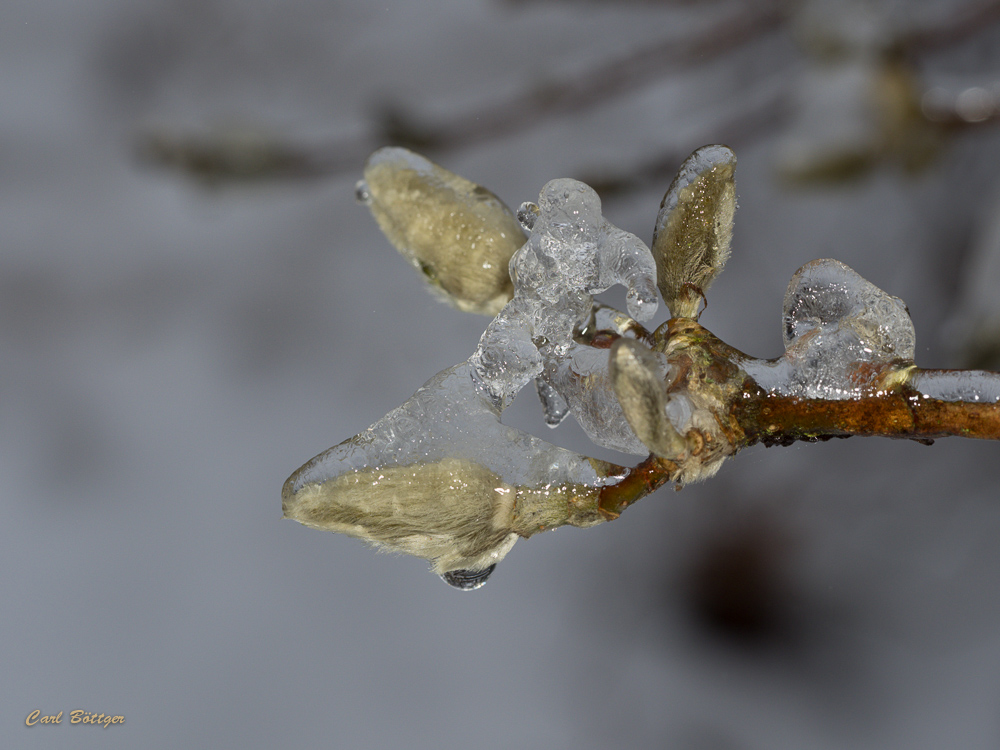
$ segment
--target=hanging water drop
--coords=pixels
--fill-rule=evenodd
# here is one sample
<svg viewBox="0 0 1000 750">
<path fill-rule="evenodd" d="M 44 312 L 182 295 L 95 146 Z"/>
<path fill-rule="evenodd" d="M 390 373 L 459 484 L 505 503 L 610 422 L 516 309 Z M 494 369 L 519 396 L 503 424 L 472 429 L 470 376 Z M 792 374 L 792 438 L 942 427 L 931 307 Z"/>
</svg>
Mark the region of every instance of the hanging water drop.
<svg viewBox="0 0 1000 750">
<path fill-rule="evenodd" d="M 372 197 L 368 184 L 363 178 L 357 182 L 355 186 L 355 198 L 358 203 L 365 205 L 371 205 Z"/>
</svg>

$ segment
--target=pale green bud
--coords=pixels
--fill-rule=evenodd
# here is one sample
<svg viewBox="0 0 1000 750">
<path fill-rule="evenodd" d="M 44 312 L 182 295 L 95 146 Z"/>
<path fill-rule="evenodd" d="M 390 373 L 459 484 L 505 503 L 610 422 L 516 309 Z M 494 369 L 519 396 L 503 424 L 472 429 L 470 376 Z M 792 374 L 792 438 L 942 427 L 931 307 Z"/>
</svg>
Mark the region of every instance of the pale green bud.
<svg viewBox="0 0 1000 750">
<path fill-rule="evenodd" d="M 735 177 L 736 156 L 729 148 L 719 145 L 709 145 L 696 150 L 683 164 L 663 199 L 656 223 L 651 249 L 657 265 L 658 287 L 673 316 L 697 319 L 699 305 L 704 293 L 723 267 L 729 255 L 736 206 Z"/>
<path fill-rule="evenodd" d="M 613 344 L 610 354 L 609 369 L 613 389 L 629 425 L 642 443 L 655 455 L 673 460 L 683 455 L 687 449 L 686 442 L 670 421 L 667 414 L 668 397 L 663 373 L 656 355 L 637 341 L 622 337 Z"/>
<path fill-rule="evenodd" d="M 525 242 L 525 234 L 510 209 L 490 191 L 442 168 L 419 155 L 402 148 L 386 148 L 377 151 L 367 160 L 363 181 L 358 184 L 357 193 L 360 200 L 369 206 L 381 230 L 402 255 L 421 271 L 433 288 L 459 310 L 495 316 L 513 296 L 513 287 L 508 270 L 510 258 Z"/>
<path fill-rule="evenodd" d="M 439 461 L 378 467 L 348 472 L 319 483 L 306 483 L 296 488 L 301 470 L 292 475 L 282 489 L 283 516 L 311 527 L 353 536 L 386 550 L 410 554 L 428 560 L 439 575 L 460 570 L 467 574 L 486 570 L 504 558 L 518 538 L 569 523 L 578 526 L 594 525 L 605 520 L 598 510 L 599 488 L 577 483 L 548 484 L 538 487 L 514 486 L 480 463 L 465 459 L 446 458 Z"/>
</svg>

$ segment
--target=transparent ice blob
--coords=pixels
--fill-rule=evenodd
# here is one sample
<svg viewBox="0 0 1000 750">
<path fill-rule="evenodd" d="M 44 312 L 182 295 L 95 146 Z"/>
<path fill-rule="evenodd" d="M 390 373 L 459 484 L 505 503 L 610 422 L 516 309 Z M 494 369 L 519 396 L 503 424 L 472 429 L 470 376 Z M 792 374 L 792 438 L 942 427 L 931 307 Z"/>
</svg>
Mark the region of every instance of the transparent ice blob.
<svg viewBox="0 0 1000 750">
<path fill-rule="evenodd" d="M 903 301 L 886 293 L 839 261 L 823 259 L 806 264 L 793 276 L 785 296 L 783 314 L 783 337 L 786 351 L 782 357 L 769 362 L 754 360 L 741 363 L 763 388 L 781 395 L 839 400 L 871 395 L 877 391 L 887 366 L 912 364 L 915 348 L 915 334 L 913 325 Z"/>
<path fill-rule="evenodd" d="M 602 217 L 600 199 L 591 187 L 572 179 L 556 179 L 544 185 L 537 205 L 523 206 L 519 214 L 525 227 L 530 227 L 529 239 L 510 261 L 510 275 L 514 285 L 514 297 L 487 328 L 470 360 L 476 379 L 502 411 L 524 385 L 541 374 L 545 363 L 565 357 L 572 346 L 574 331 L 588 320 L 593 308 L 593 295 L 620 283 L 627 288 L 627 310 L 637 320 L 648 320 L 657 309 L 656 267 L 648 247 L 634 235 L 616 227 Z"/>
</svg>

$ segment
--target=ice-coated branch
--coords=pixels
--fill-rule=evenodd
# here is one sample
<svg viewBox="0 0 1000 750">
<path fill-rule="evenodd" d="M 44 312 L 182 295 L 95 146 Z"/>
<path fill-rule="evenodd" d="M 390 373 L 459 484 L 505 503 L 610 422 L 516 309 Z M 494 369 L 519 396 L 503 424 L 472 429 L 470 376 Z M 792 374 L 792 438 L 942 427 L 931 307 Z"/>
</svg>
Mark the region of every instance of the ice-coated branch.
<svg viewBox="0 0 1000 750">
<path fill-rule="evenodd" d="M 460 309 L 481 312 L 506 300 L 467 361 L 442 371 L 370 428 L 310 460 L 286 481 L 282 493 L 284 515 L 309 526 L 349 534 L 381 548 L 423 557 L 450 585 L 467 590 L 481 586 L 518 538 L 563 525 L 586 527 L 617 518 L 624 509 L 670 481 L 679 486 L 711 477 L 726 459 L 752 444 L 778 445 L 853 436 L 880 436 L 929 442 L 945 435 L 1000 440 L 1000 373 L 920 369 L 914 364 L 915 332 L 905 305 L 835 259 L 810 261 L 794 274 L 785 295 L 781 322 L 785 353 L 771 361 L 751 357 L 721 341 L 697 322 L 700 300 L 728 256 L 735 206 L 735 155 L 725 146 L 706 146 L 685 162 L 663 200 L 652 248 L 605 220 L 595 191 L 577 180 L 557 179 L 544 185 L 537 204 L 525 202 L 517 214 L 528 240 L 512 249 L 522 237 L 510 211 L 491 193 L 401 148 L 378 151 L 369 161 L 359 192 L 392 243 L 417 267 L 429 266 L 438 289 Z M 502 409 L 533 379 L 550 427 L 572 413 L 594 444 L 645 458 L 631 468 L 575 454 L 501 422 Z M 629 315 L 594 302 L 592 295 L 617 283 L 628 287 Z M 640 324 L 655 312 L 658 287 L 673 315 L 652 332 Z M 496 264 L 509 255 L 509 276 L 496 273 Z"/>
</svg>

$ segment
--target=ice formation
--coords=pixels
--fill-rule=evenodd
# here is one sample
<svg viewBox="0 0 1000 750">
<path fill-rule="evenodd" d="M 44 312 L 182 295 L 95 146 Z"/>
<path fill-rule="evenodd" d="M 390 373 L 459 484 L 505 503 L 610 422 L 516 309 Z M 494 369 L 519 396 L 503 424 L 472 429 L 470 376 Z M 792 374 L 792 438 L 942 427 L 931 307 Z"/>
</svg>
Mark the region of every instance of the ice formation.
<svg viewBox="0 0 1000 750">
<path fill-rule="evenodd" d="M 540 527 L 564 524 L 569 507 L 590 504 L 597 523 L 596 494 L 603 485 L 619 481 L 628 470 L 567 451 L 500 422 L 500 412 L 474 382 L 466 362 L 436 374 L 407 401 L 361 433 L 313 458 L 290 477 L 282 491 L 285 515 L 307 525 L 351 535 L 392 550 L 405 552 L 430 560 L 439 574 L 457 570 L 481 571 L 500 560 L 518 538 Z"/>
<path fill-rule="evenodd" d="M 540 377 L 535 380 L 536 388 L 543 411 L 544 418 L 548 427 L 557 427 L 568 415 L 570 411 L 570 406 L 568 402 L 552 384 Z"/>
<path fill-rule="evenodd" d="M 564 357 L 571 348 L 575 330 L 589 319 L 593 306 L 593 295 L 620 283 L 627 287 L 627 310 L 637 320 L 649 320 L 657 308 L 656 267 L 648 247 L 634 235 L 617 228 L 602 217 L 600 199 L 591 187 L 572 179 L 556 179 L 544 185 L 537 205 L 523 207 L 520 213 L 531 232 L 528 240 L 510 261 L 510 275 L 514 284 L 514 297 L 484 331 L 477 350 L 470 359 L 476 379 L 502 411 L 522 387 L 542 373 L 545 361 Z"/>
<path fill-rule="evenodd" d="M 611 386 L 608 349 L 574 343 L 565 356 L 553 359 L 546 367 L 545 377 L 563 397 L 569 410 L 592 442 L 603 447 L 629 454 L 646 456 L 649 451 L 630 428 L 617 398 Z"/>
<path fill-rule="evenodd" d="M 976 370 L 937 371 L 918 371 L 909 379 L 909 385 L 922 397 L 948 402 L 974 402 L 995 403 L 1000 402 L 1000 377 L 997 372 Z"/>
<path fill-rule="evenodd" d="M 610 444 L 645 453 L 629 430 L 607 385 L 607 349 L 592 350 L 574 341 L 574 332 L 594 316 L 592 295 L 618 283 L 626 285 L 629 311 L 638 319 L 648 319 L 656 310 L 655 264 L 648 248 L 636 237 L 613 226 L 602 217 L 596 192 L 576 180 L 554 180 L 543 187 L 537 208 L 532 203 L 521 211 L 531 237 L 509 263 L 515 296 L 488 327 L 470 361 L 440 372 L 403 404 L 367 430 L 312 459 L 287 481 L 283 491 L 285 514 L 308 525 L 346 533 L 387 548 L 429 558 L 437 572 L 483 571 L 503 557 L 518 536 L 563 523 L 570 512 L 585 523 L 589 512 L 597 523 L 596 496 L 602 486 L 619 482 L 628 470 L 578 455 L 501 423 L 499 414 L 525 384 L 540 375 L 538 387 L 549 423 L 558 423 L 570 409 L 567 393 L 596 437 L 609 414 L 617 411 L 617 429 L 610 429 Z M 578 375 L 595 374 L 595 388 L 568 382 L 568 371 L 575 368 Z"/>
<path fill-rule="evenodd" d="M 838 400 L 874 395 L 879 390 L 886 367 L 912 365 L 915 349 L 915 331 L 903 301 L 884 292 L 838 260 L 823 259 L 807 263 L 793 276 L 785 296 L 783 314 L 784 356 L 772 361 L 746 359 L 739 364 L 764 388 L 780 395 Z"/>
<path fill-rule="evenodd" d="M 769 407 L 789 405 L 767 397 L 840 401 L 878 397 L 1000 403 L 1000 376 L 983 372 L 921 371 L 913 365 L 916 336 L 905 305 L 834 259 L 808 262 L 792 278 L 783 303 L 784 354 L 773 361 L 750 358 L 715 338 L 697 322 L 700 298 L 727 258 L 735 208 L 734 155 L 725 146 L 707 146 L 689 157 L 665 196 L 657 221 L 652 253 L 639 239 L 604 220 L 598 195 L 585 184 L 565 178 L 546 183 L 537 203 L 522 204 L 514 232 L 512 215 L 488 193 L 403 149 L 383 149 L 371 157 L 359 190 L 389 238 L 462 308 L 482 312 L 510 298 L 486 329 L 470 359 L 433 377 L 409 399 L 363 432 L 310 460 L 287 480 L 282 490 L 284 515 L 311 526 L 356 536 L 380 547 L 423 557 L 449 584 L 468 591 L 481 585 L 519 537 L 568 523 L 584 527 L 612 518 L 631 502 L 669 480 L 682 483 L 710 477 L 728 457 L 755 440 L 814 439 L 755 422 Z M 534 379 L 547 424 L 554 427 L 572 412 L 594 444 L 649 458 L 631 470 L 565 450 L 501 422 L 501 414 L 518 392 Z M 523 237 L 521 226 L 529 238 L 510 258 L 508 274 L 481 274 L 481 264 Z M 618 283 L 626 287 L 628 315 L 596 303 L 592 296 Z M 674 316 L 652 333 L 639 325 L 656 311 L 658 267 L 662 293 Z M 488 281 L 478 297 L 458 282 Z"/>
</svg>

